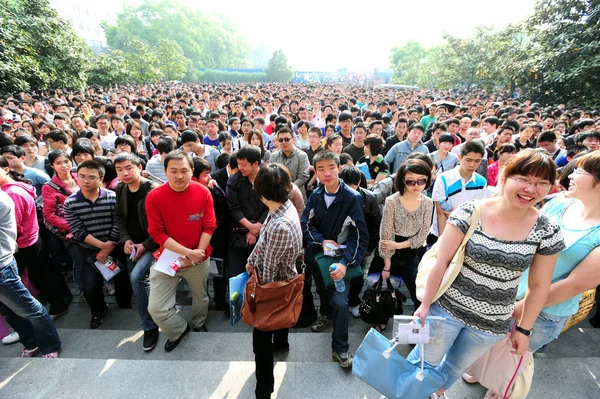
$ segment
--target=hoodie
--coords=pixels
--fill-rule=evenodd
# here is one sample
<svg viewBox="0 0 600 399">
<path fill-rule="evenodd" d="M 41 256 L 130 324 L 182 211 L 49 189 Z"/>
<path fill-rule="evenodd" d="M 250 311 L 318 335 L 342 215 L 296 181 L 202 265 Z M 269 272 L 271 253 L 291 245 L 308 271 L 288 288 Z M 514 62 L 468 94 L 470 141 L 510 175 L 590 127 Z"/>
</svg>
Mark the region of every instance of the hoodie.
<svg viewBox="0 0 600 399">
<path fill-rule="evenodd" d="M 20 249 L 28 247 L 36 243 L 38 239 L 39 228 L 35 202 L 36 194 L 35 188 L 28 184 L 22 182 L 12 181 L 5 184 L 1 187 L 2 191 L 6 192 L 13 201 L 15 205 L 15 211 L 17 230 L 17 244 Z"/>
</svg>

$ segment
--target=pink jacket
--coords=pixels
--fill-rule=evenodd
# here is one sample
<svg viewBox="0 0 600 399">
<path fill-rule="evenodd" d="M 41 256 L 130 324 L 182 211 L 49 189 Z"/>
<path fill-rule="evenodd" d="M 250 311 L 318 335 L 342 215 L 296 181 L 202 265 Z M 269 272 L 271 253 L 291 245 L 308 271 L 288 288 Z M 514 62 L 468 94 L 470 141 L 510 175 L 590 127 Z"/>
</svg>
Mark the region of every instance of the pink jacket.
<svg viewBox="0 0 600 399">
<path fill-rule="evenodd" d="M 14 181 L 5 184 L 0 188 L 9 195 L 15 204 L 15 210 L 17 229 L 17 242 L 18 248 L 26 248 L 36 243 L 38 239 L 39 228 L 35 202 L 36 192 L 34 187 L 26 183 Z"/>
<path fill-rule="evenodd" d="M 45 183 L 42 187 L 43 211 L 44 221 L 54 226 L 67 235 L 71 231 L 64 217 L 63 204 L 66 199 L 69 196 L 59 192 Z M 60 180 L 56 174 L 52 177 L 51 181 L 61 187 L 67 192 L 70 192 L 69 188 Z M 71 173 L 76 182 L 78 181 L 76 173 Z"/>
</svg>

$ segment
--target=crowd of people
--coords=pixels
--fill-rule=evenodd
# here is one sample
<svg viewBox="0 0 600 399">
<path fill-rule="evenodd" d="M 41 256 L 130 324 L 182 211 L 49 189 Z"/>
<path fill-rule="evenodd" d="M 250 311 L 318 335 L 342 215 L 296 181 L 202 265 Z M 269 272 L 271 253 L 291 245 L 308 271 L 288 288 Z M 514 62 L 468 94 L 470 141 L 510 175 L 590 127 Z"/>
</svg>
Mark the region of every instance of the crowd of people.
<svg viewBox="0 0 600 399">
<path fill-rule="evenodd" d="M 305 272 L 302 311 L 296 327 L 309 327 L 317 334 L 331 328 L 332 359 L 345 368 L 353 366 L 347 329 L 350 316 L 359 317 L 360 295 L 366 285 L 362 275 L 348 280 L 344 290 L 326 286 L 314 258 L 333 250 L 338 257 L 330 278 L 341 281 L 353 267 L 407 286 L 418 316 L 445 315 L 449 327 L 432 333 L 436 338 L 424 355 L 424 361 L 446 373 L 446 385 L 431 397 L 440 398 L 475 360 L 512 329 L 515 353 L 538 349 L 556 339 L 569 317 L 577 312 L 582 292 L 600 285 L 599 258 L 600 228 L 600 111 L 532 103 L 531 99 L 513 99 L 502 93 L 422 91 L 343 85 L 237 85 L 159 84 L 78 91 L 51 90 L 41 93 L 17 93 L 0 99 L 0 313 L 0 337 L 5 344 L 22 343 L 22 357 L 57 357 L 62 344 L 52 320 L 67 313 L 74 295 L 81 295 L 90 308 L 90 329 L 100 328 L 109 307 L 104 297 L 114 295 L 119 309 L 130 308 L 135 294 L 145 352 L 156 348 L 160 331 L 166 336 L 165 351 L 173 351 L 191 330 L 205 332 L 209 308 L 229 313 L 228 279 L 257 266 L 265 282 L 282 281 Z M 262 331 L 255 328 L 253 337 L 257 371 L 256 398 L 269 398 L 273 390 L 273 352 L 289 350 L 288 330 Z M 442 277 L 470 225 L 476 207 L 480 220 L 466 247 L 464 266 L 448 292 L 432 301 Z M 437 262 L 421 302 L 417 297 L 415 281 L 421 256 L 439 240 Z M 186 279 L 193 298 L 191 321 L 186 321 L 175 308 L 179 279 Z M 152 267 L 168 250 L 180 255 L 171 274 Z M 321 303 L 317 310 L 311 289 L 313 280 Z M 600 328 L 600 311 L 590 322 Z M 387 319 L 373 326 L 383 333 Z M 421 354 L 414 350 L 409 357 L 419 361 Z M 208 282 L 213 282 L 214 294 L 209 297 Z M 486 398 L 496 398 L 499 393 L 487 391 Z M 71 279 L 79 292 L 67 288 Z"/>
</svg>

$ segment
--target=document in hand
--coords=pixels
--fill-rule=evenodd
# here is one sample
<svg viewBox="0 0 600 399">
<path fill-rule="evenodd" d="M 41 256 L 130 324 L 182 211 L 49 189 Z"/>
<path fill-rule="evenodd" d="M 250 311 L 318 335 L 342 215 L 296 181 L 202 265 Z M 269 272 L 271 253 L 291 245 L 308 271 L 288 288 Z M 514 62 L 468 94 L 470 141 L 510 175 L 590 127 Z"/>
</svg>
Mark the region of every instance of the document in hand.
<svg viewBox="0 0 600 399">
<path fill-rule="evenodd" d="M 359 163 L 361 164 L 357 164 L 356 166 L 365 176 L 367 180 L 373 180 L 373 178 L 370 173 L 368 165 L 365 163 Z"/>
<path fill-rule="evenodd" d="M 183 256 L 183 255 L 174 252 L 165 248 L 156 262 L 154 266 L 155 270 L 161 272 L 170 276 L 175 276 L 175 275 L 179 268 L 179 258 Z"/>
<path fill-rule="evenodd" d="M 98 270 L 99 270 L 106 281 L 110 280 L 117 274 L 121 271 L 114 259 L 109 256 L 105 263 L 99 261 L 95 261 L 94 264 Z"/>
</svg>

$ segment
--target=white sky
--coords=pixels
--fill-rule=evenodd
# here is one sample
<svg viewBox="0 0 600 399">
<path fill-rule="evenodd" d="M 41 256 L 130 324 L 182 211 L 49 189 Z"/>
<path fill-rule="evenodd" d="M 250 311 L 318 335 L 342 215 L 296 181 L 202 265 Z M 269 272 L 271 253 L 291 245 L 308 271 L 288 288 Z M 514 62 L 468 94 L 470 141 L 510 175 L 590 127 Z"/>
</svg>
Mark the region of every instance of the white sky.
<svg viewBox="0 0 600 399">
<path fill-rule="evenodd" d="M 417 40 L 427 47 L 440 43 L 443 31 L 456 36 L 468 36 L 479 25 L 491 25 L 501 28 L 512 22 L 521 21 L 533 13 L 535 0 L 469 0 L 447 1 L 442 0 L 416 1 L 397 0 L 371 1 L 362 3 L 320 0 L 304 0 L 299 2 L 266 0 L 230 0 L 210 2 L 210 8 L 204 10 L 228 15 L 236 23 L 239 30 L 253 46 L 257 47 L 261 44 L 267 44 L 273 49 L 283 49 L 293 70 L 332 71 L 345 67 L 350 71 L 370 71 L 374 68 L 389 70 L 389 59 L 391 47 L 400 46 L 411 40 Z"/>
</svg>

